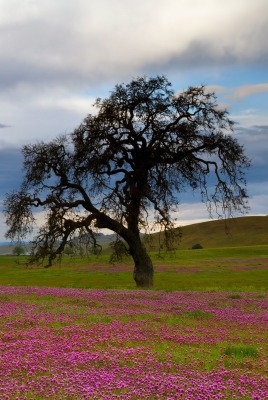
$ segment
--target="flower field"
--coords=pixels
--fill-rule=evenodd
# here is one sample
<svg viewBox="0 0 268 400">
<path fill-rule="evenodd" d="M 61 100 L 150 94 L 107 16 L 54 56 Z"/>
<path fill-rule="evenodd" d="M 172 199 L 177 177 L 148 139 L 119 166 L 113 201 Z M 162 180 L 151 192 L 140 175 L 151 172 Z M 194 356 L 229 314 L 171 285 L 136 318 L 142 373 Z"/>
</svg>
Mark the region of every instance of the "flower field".
<svg viewBox="0 0 268 400">
<path fill-rule="evenodd" d="M 0 399 L 183 399 L 187 400 L 230 399 L 248 399 L 263 400 L 268 398 L 268 294 L 262 293 L 197 292 L 132 291 L 29 287 L 10 287 L 0 286 Z"/>
</svg>

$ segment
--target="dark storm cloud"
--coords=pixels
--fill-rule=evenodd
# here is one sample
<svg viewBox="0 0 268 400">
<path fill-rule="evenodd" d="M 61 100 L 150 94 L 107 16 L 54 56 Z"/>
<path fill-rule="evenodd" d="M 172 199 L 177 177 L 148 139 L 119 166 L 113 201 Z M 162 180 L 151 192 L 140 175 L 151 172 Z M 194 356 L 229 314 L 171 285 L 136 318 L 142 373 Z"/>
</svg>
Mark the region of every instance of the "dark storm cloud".
<svg viewBox="0 0 268 400">
<path fill-rule="evenodd" d="M 22 178 L 22 165 L 23 161 L 22 156 L 20 149 L 16 148 L 10 148 L 0 148 L 0 201 L 4 198 L 7 192 L 18 189 L 20 185 Z"/>
<path fill-rule="evenodd" d="M 265 192 L 265 188 L 268 188 L 268 156 L 267 158 L 268 150 L 268 125 L 256 125 L 248 128 L 242 127 L 236 127 L 236 136 L 239 142 L 243 145 L 245 150 L 245 154 L 251 159 L 251 166 L 246 173 L 246 177 L 249 187 L 253 187 L 257 184 L 261 184 L 263 192 Z"/>
<path fill-rule="evenodd" d="M 0 129 L 4 128 L 8 128 L 11 126 L 9 125 L 8 125 L 0 123 Z"/>
<path fill-rule="evenodd" d="M 268 165 L 268 156 L 267 158 L 268 150 L 268 125 L 257 125 L 250 127 L 236 127 L 236 136 L 240 143 L 244 145 L 246 152 L 256 165 L 262 166 L 263 165 Z"/>
<path fill-rule="evenodd" d="M 191 68 L 191 70 L 197 69 L 219 67 L 221 68 L 230 66 L 234 67 L 247 65 L 249 67 L 263 67 L 267 65 L 268 61 L 268 48 L 265 44 L 262 48 L 258 43 L 258 50 L 249 52 L 238 49 L 229 42 L 223 49 L 221 43 L 217 43 L 211 38 L 202 38 L 200 39 L 195 39 L 187 44 L 184 50 L 175 52 L 165 59 L 157 59 L 152 63 L 147 65 L 146 70 L 150 71 L 161 67 L 168 71 L 173 71 L 177 69 L 184 70 Z M 266 36 L 268 36 L 268 29 L 266 28 Z"/>
</svg>

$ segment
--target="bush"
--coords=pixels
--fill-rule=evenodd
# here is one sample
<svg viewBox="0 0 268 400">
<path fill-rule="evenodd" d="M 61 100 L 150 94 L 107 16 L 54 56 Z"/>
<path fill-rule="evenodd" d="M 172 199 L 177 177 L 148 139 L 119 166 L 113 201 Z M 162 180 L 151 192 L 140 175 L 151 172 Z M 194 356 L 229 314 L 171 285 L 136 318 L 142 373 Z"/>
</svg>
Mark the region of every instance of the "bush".
<svg viewBox="0 0 268 400">
<path fill-rule="evenodd" d="M 201 244 L 197 243 L 198 244 L 194 244 L 192 247 L 192 249 L 203 249 L 203 246 Z"/>
</svg>

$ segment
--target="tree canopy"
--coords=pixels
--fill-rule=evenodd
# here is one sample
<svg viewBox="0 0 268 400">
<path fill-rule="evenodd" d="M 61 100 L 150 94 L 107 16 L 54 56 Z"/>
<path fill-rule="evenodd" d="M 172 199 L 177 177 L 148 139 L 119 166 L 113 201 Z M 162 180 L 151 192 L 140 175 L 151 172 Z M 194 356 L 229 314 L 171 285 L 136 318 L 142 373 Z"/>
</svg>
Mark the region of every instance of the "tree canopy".
<svg viewBox="0 0 268 400">
<path fill-rule="evenodd" d="M 155 224 L 168 235 L 174 226 L 173 213 L 177 208 L 181 191 L 198 189 L 211 214 L 213 208 L 220 217 L 244 211 L 247 203 L 245 171 L 250 165 L 243 148 L 233 136 L 233 122 L 229 119 L 228 112 L 217 105 L 215 94 L 207 91 L 205 86 L 191 87 L 179 93 L 173 91 L 170 83 L 164 75 L 150 78 L 139 77 L 126 84 L 116 85 L 108 98 L 95 100 L 96 113 L 88 115 L 73 133 L 59 137 L 48 143 L 41 142 L 23 147 L 24 163 L 24 177 L 20 189 L 7 195 L 5 202 L 6 221 L 9 228 L 6 236 L 12 239 L 25 237 L 32 231 L 35 220 L 34 210 L 44 210 L 45 222 L 35 237 L 31 261 L 49 260 L 46 265 L 50 266 L 57 255 L 61 254 L 68 243 L 79 236 L 96 248 L 97 244 L 95 231 L 101 227 L 112 230 L 127 243 L 129 252 L 134 260 L 134 278 L 138 287 L 149 287 L 153 285 L 153 265 L 141 241 L 140 230 L 148 228 L 148 218 L 153 212 Z"/>
<path fill-rule="evenodd" d="M 27 252 L 26 251 L 24 247 L 20 245 L 16 245 L 13 249 L 13 254 L 18 256 L 23 255 Z"/>
</svg>

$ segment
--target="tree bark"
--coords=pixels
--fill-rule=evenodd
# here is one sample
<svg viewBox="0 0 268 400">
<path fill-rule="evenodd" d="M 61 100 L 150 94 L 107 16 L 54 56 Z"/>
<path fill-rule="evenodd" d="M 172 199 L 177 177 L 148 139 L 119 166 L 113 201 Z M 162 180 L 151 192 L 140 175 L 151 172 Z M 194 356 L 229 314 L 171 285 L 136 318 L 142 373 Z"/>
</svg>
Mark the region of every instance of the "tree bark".
<svg viewBox="0 0 268 400">
<path fill-rule="evenodd" d="M 135 281 L 138 288 L 152 288 L 154 283 L 153 281 L 154 275 L 154 271 L 152 262 L 145 248 L 140 239 L 138 239 L 129 244 L 130 252 L 134 261 L 134 266 L 133 277 Z"/>
<path fill-rule="evenodd" d="M 128 244 L 130 253 L 134 261 L 134 266 L 133 277 L 135 281 L 138 288 L 152 288 L 153 286 L 154 270 L 152 262 L 140 238 L 138 227 L 138 223 L 135 219 L 135 216 L 133 216 L 129 224 L 128 229 L 121 224 L 107 216 L 101 213 L 99 213 L 96 226 L 99 228 L 105 228 L 110 229 L 119 234 Z"/>
</svg>

